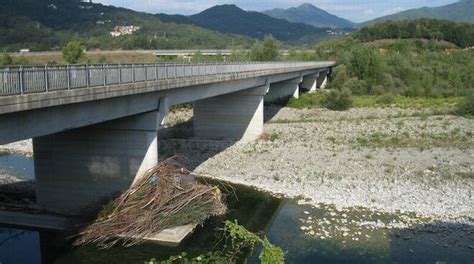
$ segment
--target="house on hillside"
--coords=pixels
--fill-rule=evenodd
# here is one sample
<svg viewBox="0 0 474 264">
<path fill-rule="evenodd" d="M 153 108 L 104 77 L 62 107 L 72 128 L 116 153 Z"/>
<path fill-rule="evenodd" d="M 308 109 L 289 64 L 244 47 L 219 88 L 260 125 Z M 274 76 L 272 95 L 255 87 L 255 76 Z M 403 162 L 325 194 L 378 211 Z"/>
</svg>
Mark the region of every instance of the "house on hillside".
<svg viewBox="0 0 474 264">
<path fill-rule="evenodd" d="M 140 29 L 140 27 L 138 26 L 131 25 L 129 26 L 115 26 L 114 31 L 110 32 L 110 35 L 113 37 L 117 37 L 123 35 L 130 35 Z"/>
</svg>

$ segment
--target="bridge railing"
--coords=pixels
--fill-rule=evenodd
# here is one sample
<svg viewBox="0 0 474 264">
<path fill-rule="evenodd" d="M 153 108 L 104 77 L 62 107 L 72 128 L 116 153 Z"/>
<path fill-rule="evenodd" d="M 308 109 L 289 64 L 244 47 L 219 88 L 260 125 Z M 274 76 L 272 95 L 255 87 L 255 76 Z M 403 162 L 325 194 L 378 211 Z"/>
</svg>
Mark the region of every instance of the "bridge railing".
<svg viewBox="0 0 474 264">
<path fill-rule="evenodd" d="M 6 67 L 0 70 L 0 96 L 15 95 L 73 89 L 98 87 L 102 86 L 126 84 L 161 80 L 234 73 L 238 73 L 289 68 L 320 66 L 320 63 L 314 62 L 242 62 L 220 63 L 213 62 L 211 63 L 169 63 L 147 64 L 103 65 L 59 65 Z"/>
</svg>

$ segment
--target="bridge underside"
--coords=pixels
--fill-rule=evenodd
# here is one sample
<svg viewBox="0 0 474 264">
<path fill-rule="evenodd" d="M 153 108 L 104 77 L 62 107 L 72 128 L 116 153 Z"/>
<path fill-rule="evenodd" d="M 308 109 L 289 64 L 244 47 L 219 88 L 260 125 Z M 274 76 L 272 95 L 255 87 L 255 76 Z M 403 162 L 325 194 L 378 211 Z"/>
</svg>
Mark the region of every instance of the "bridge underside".
<svg viewBox="0 0 474 264">
<path fill-rule="evenodd" d="M 194 102 L 194 137 L 208 139 L 227 139 L 251 141 L 259 137 L 263 131 L 264 119 L 264 101 L 270 101 L 285 97 L 299 97 L 300 88 L 311 91 L 323 86 L 328 72 L 310 71 L 304 73 L 293 73 L 273 76 L 268 78 L 251 78 L 240 81 L 198 86 L 133 96 L 115 98 L 88 103 L 81 106 L 74 104 L 0 116 L 0 123 L 11 125 L 9 134 L 0 138 L 0 142 L 18 140 L 26 137 L 25 128 L 33 136 L 35 171 L 38 204 L 49 210 L 67 214 L 81 214 L 83 210 L 115 197 L 134 183 L 139 175 L 158 163 L 158 131 L 171 105 Z"/>
</svg>

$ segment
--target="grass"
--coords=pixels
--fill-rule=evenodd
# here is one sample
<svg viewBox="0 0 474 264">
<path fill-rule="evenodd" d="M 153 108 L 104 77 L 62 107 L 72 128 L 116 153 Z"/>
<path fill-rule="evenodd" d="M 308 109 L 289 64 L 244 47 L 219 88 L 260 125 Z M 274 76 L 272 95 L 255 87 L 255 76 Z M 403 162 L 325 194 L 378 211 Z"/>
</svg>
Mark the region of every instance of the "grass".
<svg viewBox="0 0 474 264">
<path fill-rule="evenodd" d="M 323 103 L 325 98 L 325 92 L 318 92 L 316 93 L 308 93 L 301 95 L 299 99 L 291 98 L 288 103 L 286 107 L 297 108 L 295 109 L 314 108 L 318 108 L 323 107 Z"/>
<path fill-rule="evenodd" d="M 102 52 L 86 52 L 85 57 L 80 63 L 103 63 L 116 64 L 123 63 L 121 64 L 130 63 L 154 63 L 158 61 L 157 57 L 150 53 L 143 53 L 131 51 L 129 52 L 125 51 L 121 52 L 109 51 L 104 51 Z M 27 60 L 29 64 L 33 65 L 56 64 L 66 64 L 66 62 L 63 58 L 61 52 L 47 52 L 43 53 L 30 53 L 22 54 L 23 58 Z"/>
<path fill-rule="evenodd" d="M 279 133 L 263 133 L 260 137 L 259 139 L 264 141 L 268 141 L 273 142 L 277 140 L 281 137 Z"/>
<path fill-rule="evenodd" d="M 378 132 L 370 134 L 367 136 L 357 137 L 352 143 L 358 146 L 376 148 L 380 147 L 393 148 L 400 148 L 415 147 L 420 149 L 424 149 L 438 147 L 455 147 L 464 149 L 474 145 L 474 142 L 468 133 L 464 134 L 455 129 L 450 132 L 437 134 L 422 133 L 416 137 L 412 136 L 408 133 L 403 133 L 399 135 L 394 135 Z"/>
<path fill-rule="evenodd" d="M 464 97 L 448 97 L 444 98 L 438 97 L 434 98 L 426 97 L 413 97 L 397 96 L 393 97 L 393 102 L 390 103 L 386 100 L 382 100 L 384 96 L 365 95 L 363 96 L 353 96 L 353 107 L 358 108 L 365 108 L 388 107 L 386 106 L 396 107 L 404 109 L 421 109 L 430 108 L 453 107 L 458 105 L 464 102 Z M 315 93 L 308 93 L 301 95 L 299 99 L 291 98 L 286 107 L 288 107 L 299 109 L 308 108 L 322 108 L 326 92 L 319 92 Z"/>
<path fill-rule="evenodd" d="M 399 108 L 406 109 L 410 108 L 415 109 L 434 108 L 455 106 L 463 102 L 463 97 L 432 98 L 426 97 L 415 97 L 395 96 L 393 103 L 389 106 L 394 106 Z M 378 96 L 354 96 L 354 107 L 362 108 L 363 107 L 371 108 L 376 107 L 383 107 L 389 105 L 384 103 L 380 100 Z"/>
</svg>

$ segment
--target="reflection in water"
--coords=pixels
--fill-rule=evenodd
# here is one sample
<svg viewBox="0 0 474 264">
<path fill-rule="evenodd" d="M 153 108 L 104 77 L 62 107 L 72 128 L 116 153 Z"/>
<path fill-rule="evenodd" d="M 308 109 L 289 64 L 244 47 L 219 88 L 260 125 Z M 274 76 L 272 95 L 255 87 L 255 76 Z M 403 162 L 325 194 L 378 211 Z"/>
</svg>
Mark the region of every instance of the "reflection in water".
<svg viewBox="0 0 474 264">
<path fill-rule="evenodd" d="M 19 155 L 0 155 L 0 175 L 5 174 L 13 176 L 27 180 L 34 180 L 34 170 L 33 159 Z"/>
<path fill-rule="evenodd" d="M 21 230 L 15 229 L 4 228 L 0 228 L 0 263 L 5 264 L 29 263 L 33 264 L 37 263 L 41 263 L 41 255 L 39 234 L 38 232 Z"/>
</svg>

